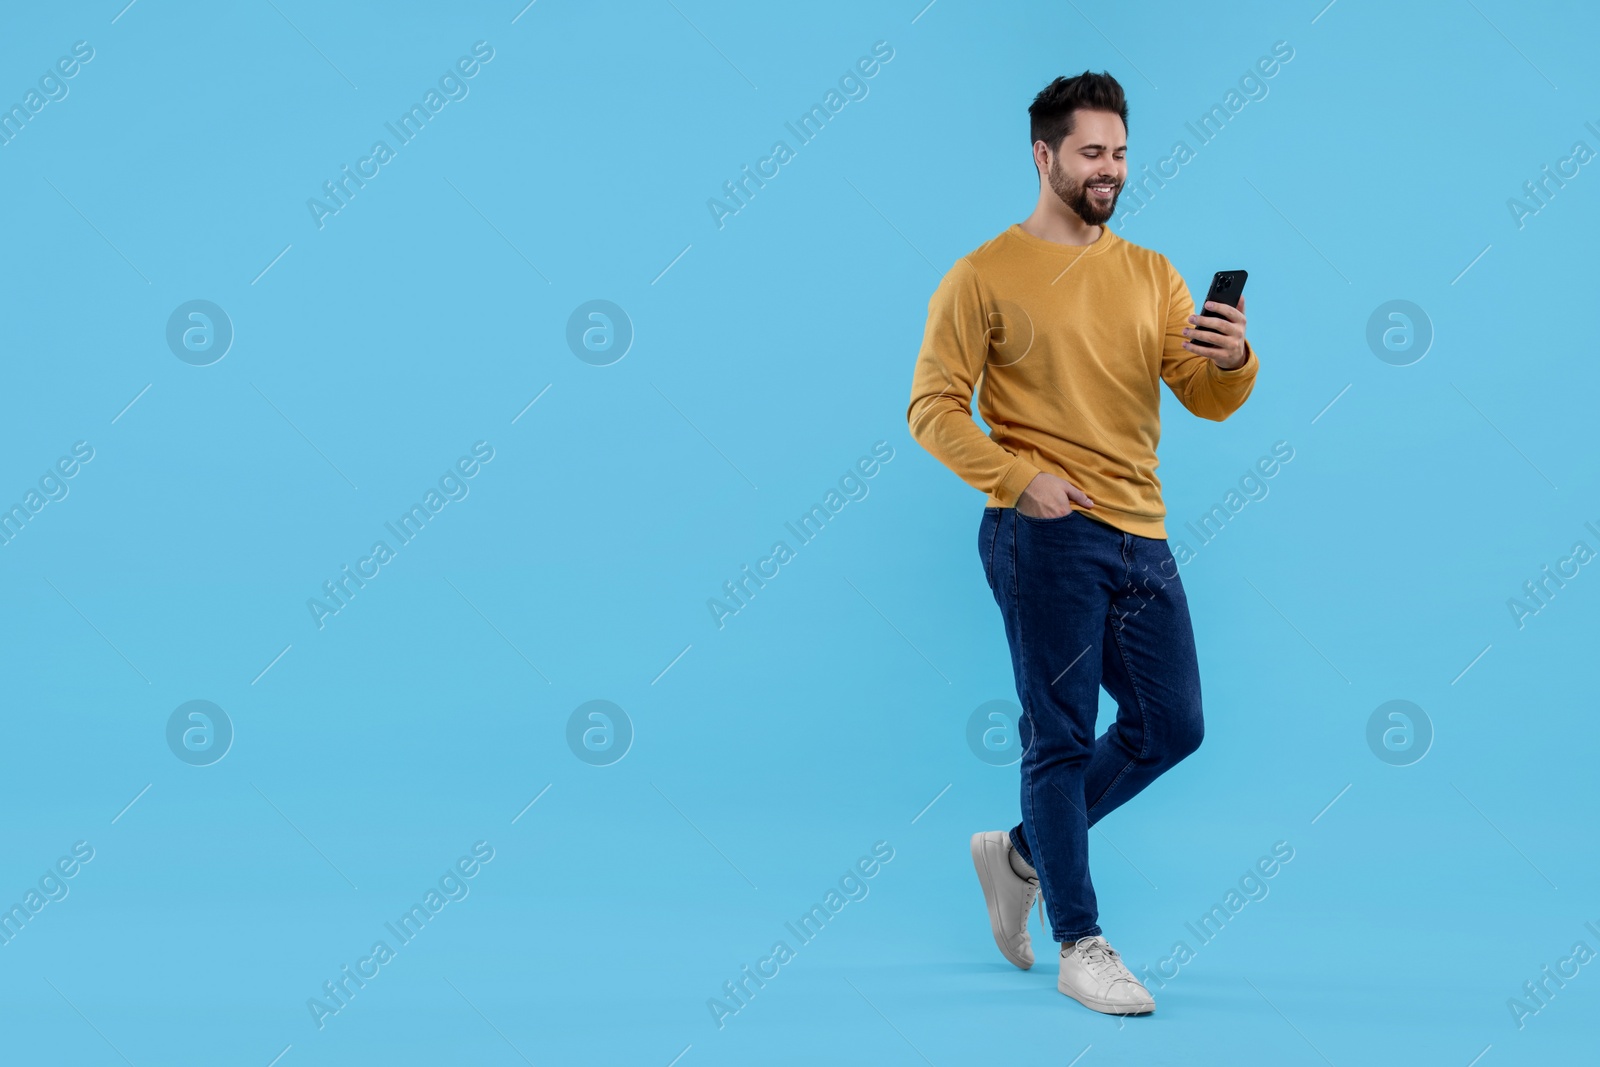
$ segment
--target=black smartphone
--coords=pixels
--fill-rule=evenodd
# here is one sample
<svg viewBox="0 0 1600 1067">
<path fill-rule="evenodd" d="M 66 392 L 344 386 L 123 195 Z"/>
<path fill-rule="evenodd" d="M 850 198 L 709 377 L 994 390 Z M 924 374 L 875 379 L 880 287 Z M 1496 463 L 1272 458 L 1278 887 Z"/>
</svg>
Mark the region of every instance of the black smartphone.
<svg viewBox="0 0 1600 1067">
<path fill-rule="evenodd" d="M 1218 271 L 1214 276 L 1207 294 L 1205 301 L 1225 304 L 1231 307 L 1237 308 L 1248 274 L 1243 270 Z M 1198 335 L 1190 337 L 1191 343 L 1201 347 L 1216 348 L 1217 346 L 1201 339 Z M 1210 315 L 1203 304 L 1194 311 L 1198 315 Z M 1213 332 L 1196 325 L 1196 330 L 1200 332 Z"/>
</svg>

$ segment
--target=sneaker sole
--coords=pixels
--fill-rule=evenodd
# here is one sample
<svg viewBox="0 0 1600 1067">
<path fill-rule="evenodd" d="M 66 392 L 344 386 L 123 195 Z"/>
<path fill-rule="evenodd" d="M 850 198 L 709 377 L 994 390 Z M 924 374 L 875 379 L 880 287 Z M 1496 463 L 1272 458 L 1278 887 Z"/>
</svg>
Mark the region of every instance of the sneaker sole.
<svg viewBox="0 0 1600 1067">
<path fill-rule="evenodd" d="M 1155 1011 L 1154 1006 L 1143 1007 L 1112 1003 L 1088 998 L 1070 989 L 1058 981 L 1058 991 L 1088 1008 L 1103 1014 L 1127 1016 L 1149 1015 Z"/>
<path fill-rule="evenodd" d="M 991 932 L 997 947 L 1009 962 L 1020 969 L 1027 970 L 1032 968 L 1033 961 L 1016 956 L 1005 943 L 1001 930 L 996 890 L 991 872 L 990 864 L 1005 864 L 1009 870 L 1009 862 L 1006 856 L 1003 842 L 989 839 L 986 833 L 980 832 L 972 836 L 970 846 L 972 858 L 983 893 L 991 924 Z"/>
</svg>

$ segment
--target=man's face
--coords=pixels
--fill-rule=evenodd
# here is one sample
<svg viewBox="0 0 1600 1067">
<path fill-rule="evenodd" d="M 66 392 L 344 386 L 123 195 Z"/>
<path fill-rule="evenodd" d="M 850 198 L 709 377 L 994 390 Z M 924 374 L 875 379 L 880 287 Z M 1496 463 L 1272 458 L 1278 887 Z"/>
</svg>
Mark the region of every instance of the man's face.
<svg viewBox="0 0 1600 1067">
<path fill-rule="evenodd" d="M 1126 177 L 1126 130 L 1121 118 L 1116 113 L 1094 110 L 1078 110 L 1075 114 L 1075 130 L 1065 138 L 1049 163 L 1048 180 L 1055 194 L 1088 225 L 1101 225 L 1111 218 Z"/>
</svg>

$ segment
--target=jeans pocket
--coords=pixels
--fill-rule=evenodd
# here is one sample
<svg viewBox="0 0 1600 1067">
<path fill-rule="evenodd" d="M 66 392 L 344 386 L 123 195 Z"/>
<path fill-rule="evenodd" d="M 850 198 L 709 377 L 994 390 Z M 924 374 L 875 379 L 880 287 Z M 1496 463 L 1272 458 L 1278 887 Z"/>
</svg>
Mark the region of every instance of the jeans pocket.
<svg viewBox="0 0 1600 1067">
<path fill-rule="evenodd" d="M 1034 517 L 1022 512 L 1018 509 L 1014 509 L 1017 516 L 1024 521 L 1033 524 L 1045 525 L 1062 523 L 1077 514 L 1080 509 L 1074 507 L 1061 516 L 1049 517 Z"/>
</svg>

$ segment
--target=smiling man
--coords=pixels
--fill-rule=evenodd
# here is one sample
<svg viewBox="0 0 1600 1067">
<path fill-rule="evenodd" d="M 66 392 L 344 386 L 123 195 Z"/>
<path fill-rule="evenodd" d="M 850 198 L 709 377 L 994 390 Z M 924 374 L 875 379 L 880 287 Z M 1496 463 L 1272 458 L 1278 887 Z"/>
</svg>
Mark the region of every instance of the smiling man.
<svg viewBox="0 0 1600 1067">
<path fill-rule="evenodd" d="M 1122 88 L 1109 74 L 1085 73 L 1047 85 L 1028 108 L 1039 195 L 1032 214 L 957 261 L 932 296 L 907 416 L 915 440 L 970 485 L 988 495 L 978 536 L 979 557 L 1004 621 L 1020 704 L 1021 822 L 1011 830 L 974 833 L 970 843 L 995 942 L 1008 960 L 1025 970 L 1033 964 L 1027 916 L 1041 893 L 1059 951 L 1058 991 L 1110 1015 L 1153 1012 L 1154 1000 L 1103 936 L 1088 864 L 1087 830 L 1197 748 L 1203 736 L 1200 679 L 1187 602 L 1166 537 L 1157 455 L 1161 382 L 1196 416 L 1220 422 L 1242 405 L 1251 392 L 1259 361 L 1246 341 L 1243 310 L 1209 304 L 1198 316 L 1186 284 L 1165 256 L 1125 241 L 1106 228 L 1126 178 L 1127 103 Z M 1118 703 L 1115 721 L 1095 737 L 1100 687 Z M 974 392 L 988 435 L 971 417 Z M 1210 347 L 1193 343 L 1196 329 L 1209 331 Z"/>
</svg>

